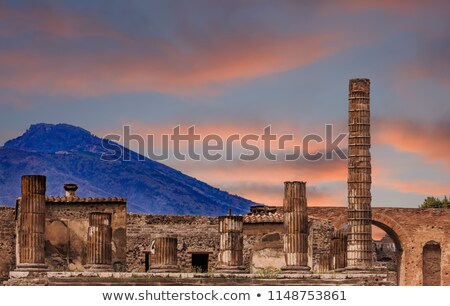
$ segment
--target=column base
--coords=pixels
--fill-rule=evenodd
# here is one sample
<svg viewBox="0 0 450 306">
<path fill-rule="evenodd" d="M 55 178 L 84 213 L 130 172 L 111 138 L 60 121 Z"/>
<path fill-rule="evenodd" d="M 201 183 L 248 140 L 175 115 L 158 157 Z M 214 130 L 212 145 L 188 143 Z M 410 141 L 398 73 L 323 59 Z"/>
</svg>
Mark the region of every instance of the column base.
<svg viewBox="0 0 450 306">
<path fill-rule="evenodd" d="M 48 271 L 48 267 L 46 264 L 34 263 L 20 263 L 22 264 L 18 264 L 16 269 L 15 270 L 15 271 L 24 272 L 28 271 L 33 272 L 44 272 Z"/>
<path fill-rule="evenodd" d="M 147 272 L 154 273 L 176 273 L 180 272 L 180 268 L 178 266 L 174 265 L 168 265 L 166 266 L 151 266 Z"/>
<path fill-rule="evenodd" d="M 88 264 L 90 265 L 86 265 L 85 268 L 87 271 L 94 272 L 113 272 L 113 268 L 112 265 L 106 264 Z"/>
<path fill-rule="evenodd" d="M 311 268 L 307 266 L 284 266 L 282 267 L 281 268 L 282 272 L 286 274 L 311 274 Z"/>
<path fill-rule="evenodd" d="M 221 265 L 223 266 L 218 266 L 215 268 L 217 272 L 221 273 L 240 274 L 245 273 L 245 271 L 246 267 L 242 265 L 243 266 L 229 266 Z"/>
</svg>

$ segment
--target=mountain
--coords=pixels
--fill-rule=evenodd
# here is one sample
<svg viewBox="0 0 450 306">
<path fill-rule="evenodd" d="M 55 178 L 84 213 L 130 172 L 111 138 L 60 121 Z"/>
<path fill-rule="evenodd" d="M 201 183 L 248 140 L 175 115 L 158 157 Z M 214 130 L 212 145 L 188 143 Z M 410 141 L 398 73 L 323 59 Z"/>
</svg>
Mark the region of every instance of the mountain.
<svg viewBox="0 0 450 306">
<path fill-rule="evenodd" d="M 79 188 L 77 195 L 81 197 L 108 197 L 119 196 L 128 198 L 127 210 L 133 212 L 160 214 L 225 215 L 230 207 L 235 214 L 248 213 L 251 205 L 255 203 L 241 197 L 227 193 L 160 163 L 153 161 L 110 141 L 103 140 L 81 128 L 65 124 L 37 124 L 31 126 L 22 136 L 8 141 L 0 149 L 0 205 L 14 205 L 16 198 L 20 196 L 20 186 L 21 176 L 27 174 L 38 174 L 47 176 L 47 195 L 64 195 L 63 184 L 68 183 L 78 184 Z M 128 158 L 116 160 L 112 158 L 105 160 L 100 159 L 104 152 L 111 156 L 121 152 Z"/>
</svg>

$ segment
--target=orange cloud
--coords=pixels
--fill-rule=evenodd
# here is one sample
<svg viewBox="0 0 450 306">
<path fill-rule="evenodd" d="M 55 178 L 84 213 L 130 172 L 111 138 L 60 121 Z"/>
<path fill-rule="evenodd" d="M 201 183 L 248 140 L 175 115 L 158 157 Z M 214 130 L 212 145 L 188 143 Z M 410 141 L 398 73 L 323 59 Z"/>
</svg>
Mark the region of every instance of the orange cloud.
<svg viewBox="0 0 450 306">
<path fill-rule="evenodd" d="M 176 45 L 167 41 L 156 39 L 145 39 L 136 46 L 126 42 L 121 45 L 120 50 L 65 50 L 56 54 L 52 50 L 44 51 L 29 51 L 21 50 L 1 51 L 0 56 L 0 64 L 5 72 L 0 77 L 0 88 L 12 89 L 25 92 L 53 93 L 71 95 L 98 95 L 122 92 L 148 92 L 153 91 L 180 94 L 212 93 L 217 84 L 246 80 L 304 66 L 331 55 L 353 43 L 339 32 L 287 35 L 271 32 L 250 35 L 238 34 L 221 34 L 208 46 L 192 43 L 192 51 L 188 52 Z"/>
<path fill-rule="evenodd" d="M 386 187 L 402 192 L 407 193 L 415 193 L 420 194 L 426 196 L 444 196 L 450 194 L 450 183 L 446 183 L 438 181 L 427 181 L 423 180 L 407 181 L 399 181 L 386 179 L 376 184 Z"/>
<path fill-rule="evenodd" d="M 388 234 L 385 231 L 380 228 L 376 226 L 372 226 L 372 239 L 376 240 L 380 240 L 385 236 Z"/>
<path fill-rule="evenodd" d="M 308 182 L 308 205 L 346 205 L 346 187 L 338 189 L 320 187 L 319 184 L 330 183 L 339 183 L 344 187 L 347 177 L 347 161 L 335 159 L 328 161 L 321 160 L 315 162 L 302 160 L 294 161 L 268 161 L 262 155 L 258 160 L 247 162 L 236 159 L 228 161 L 221 160 L 217 161 L 193 161 L 188 158 L 186 161 L 178 161 L 173 158 L 163 162 L 168 165 L 200 180 L 260 203 L 272 205 L 281 205 L 283 196 L 283 182 L 290 180 L 303 180 Z M 250 134 L 261 135 L 266 125 L 261 122 L 247 122 L 242 124 L 232 123 L 218 123 L 213 124 L 203 123 L 196 125 L 196 132 L 200 134 L 202 138 L 209 134 L 217 134 L 225 141 L 228 136 L 235 134 L 243 136 Z M 292 133 L 298 131 L 294 136 L 296 145 L 301 145 L 300 139 L 307 133 L 315 133 L 324 136 L 324 127 L 319 125 L 315 126 L 302 127 L 291 125 L 284 122 L 279 124 L 275 122 L 272 126 L 272 133 L 280 135 Z M 141 123 L 130 123 L 132 134 L 144 135 L 155 134 L 156 141 L 160 139 L 160 135 L 171 133 L 175 125 L 148 125 Z M 181 124 L 181 130 L 184 134 L 190 125 Z M 323 144 L 319 144 L 311 149 L 323 151 Z M 96 135 L 103 136 L 110 133 L 105 131 L 96 131 Z M 262 153 L 263 145 L 261 141 L 255 143 Z M 285 148 L 286 152 L 292 152 L 292 144 Z M 120 136 L 123 131 L 116 131 Z M 156 145 L 160 146 L 160 140 Z"/>
<path fill-rule="evenodd" d="M 397 120 L 393 121 L 382 120 L 377 122 L 377 128 L 374 134 L 374 142 L 378 144 L 387 144 L 402 152 L 414 153 L 423 157 L 426 161 L 435 162 L 442 162 L 450 170 L 450 122 L 426 123 L 406 121 Z"/>
<path fill-rule="evenodd" d="M 180 127 L 180 133 L 185 134 L 192 125 L 202 141 L 208 135 L 216 135 L 220 137 L 225 144 L 227 139 L 231 136 L 238 135 L 241 139 L 247 135 L 253 135 L 257 136 L 259 140 L 255 141 L 249 141 L 249 144 L 257 146 L 262 154 L 264 147 L 264 142 L 261 138 L 266 128 L 270 126 L 271 135 L 276 135 L 277 140 L 271 142 L 271 146 L 272 152 L 293 153 L 296 148 L 300 147 L 302 151 L 306 151 L 303 141 L 304 136 L 313 134 L 321 137 L 324 141 L 309 141 L 307 151 L 310 155 L 326 151 L 325 136 L 325 124 L 310 124 L 303 126 L 297 123 L 283 122 L 271 122 L 271 124 L 256 120 L 247 120 L 244 122 L 216 122 L 212 123 L 206 122 L 192 123 L 180 122 L 171 124 L 153 125 L 135 121 L 122 124 L 120 129 L 110 130 L 95 130 L 96 134 L 101 137 L 111 134 L 120 135 L 121 137 L 120 144 L 124 145 L 123 140 L 123 133 L 124 126 L 130 126 L 130 134 L 135 135 L 140 135 L 143 139 L 147 141 L 147 135 L 152 135 L 154 140 L 154 148 L 158 151 L 161 147 L 161 143 L 162 135 L 171 135 L 176 127 Z M 333 137 L 337 137 L 343 131 L 343 127 L 339 124 L 334 124 Z M 345 150 L 347 143 L 346 137 L 340 144 L 340 148 Z M 293 139 L 284 138 L 286 141 L 279 142 L 280 138 L 287 135 Z M 186 150 L 187 145 L 184 141 L 181 145 L 181 149 Z M 134 150 L 137 143 L 133 142 L 130 148 Z M 235 154 L 241 154 L 243 150 L 235 150 Z M 233 144 L 234 148 L 240 146 Z M 198 152 L 202 149 L 199 145 Z"/>
</svg>

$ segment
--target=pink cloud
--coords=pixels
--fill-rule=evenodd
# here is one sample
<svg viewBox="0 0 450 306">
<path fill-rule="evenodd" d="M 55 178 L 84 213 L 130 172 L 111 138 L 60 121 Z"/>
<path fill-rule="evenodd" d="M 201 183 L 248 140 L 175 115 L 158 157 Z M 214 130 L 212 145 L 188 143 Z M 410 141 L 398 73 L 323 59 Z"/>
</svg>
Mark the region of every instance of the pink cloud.
<svg viewBox="0 0 450 306">
<path fill-rule="evenodd" d="M 138 43 L 140 47 L 132 46 L 127 42 L 121 43 L 121 50 L 65 50 L 58 53 L 36 49 L 1 51 L 0 62 L 4 72 L 0 77 L 0 87 L 25 92 L 89 96 L 126 92 L 159 92 L 181 94 L 212 94 L 218 84 L 239 82 L 304 66 L 334 54 L 356 42 L 336 30 L 324 33 L 298 33 L 289 35 L 267 31 L 263 33 L 249 35 L 223 34 L 206 47 L 193 41 L 191 46 L 192 50 L 188 52 L 167 41 L 156 39 L 148 39 Z"/>
<path fill-rule="evenodd" d="M 74 38 L 86 36 L 97 36 L 113 38 L 118 38 L 122 36 L 101 21 L 98 16 L 94 16 L 89 14 L 85 14 L 81 15 L 71 11 L 60 9 L 56 9 L 50 6 L 41 5 L 28 8 L 24 8 L 18 9 L 4 4 L 0 4 L 0 36 L 8 37 L 17 35 L 27 32 L 31 32 L 50 35 L 61 38 Z"/>
<path fill-rule="evenodd" d="M 129 92 L 156 92 L 186 95 L 205 95 L 216 94 L 221 85 L 235 85 L 248 80 L 306 66 L 358 45 L 365 44 L 375 39 L 369 35 L 345 26 L 332 28 L 328 27 L 300 28 L 294 31 L 277 27 L 260 20 L 241 20 L 242 16 L 237 16 L 236 24 L 210 22 L 207 38 L 187 19 L 192 12 L 184 12 L 178 7 L 172 8 L 177 19 L 175 30 L 177 35 L 176 43 L 169 38 L 156 37 L 149 34 L 133 38 L 133 33 L 121 33 L 118 25 L 108 24 L 99 13 L 82 14 L 60 7 L 44 6 L 18 9 L 12 6 L 0 5 L 0 35 L 15 37 L 25 33 L 33 38 L 27 48 L 8 49 L 0 52 L 0 63 L 4 72 L 0 77 L 0 88 L 18 91 L 22 93 L 55 94 L 74 96 L 91 96 Z M 94 37 L 106 43 L 89 44 L 95 48 L 88 49 L 85 45 L 72 43 L 82 37 Z M 219 4 L 211 6 L 225 14 L 234 14 L 237 7 Z M 286 18 L 293 18 L 292 11 L 296 6 L 287 5 L 280 8 Z M 319 9 L 320 5 L 307 5 L 320 18 L 326 18 Z M 244 11 L 252 6 L 241 4 L 240 8 Z M 235 28 L 243 22 L 242 28 Z M 73 47 L 67 48 L 68 42 Z"/>
<path fill-rule="evenodd" d="M 425 161 L 432 162 L 440 162 L 450 169 L 450 122 L 424 123 L 417 121 L 414 122 L 406 120 L 382 120 L 377 122 L 377 128 L 374 134 L 374 142 L 378 144 L 387 144 L 402 152 L 414 153 L 422 157 Z"/>
</svg>

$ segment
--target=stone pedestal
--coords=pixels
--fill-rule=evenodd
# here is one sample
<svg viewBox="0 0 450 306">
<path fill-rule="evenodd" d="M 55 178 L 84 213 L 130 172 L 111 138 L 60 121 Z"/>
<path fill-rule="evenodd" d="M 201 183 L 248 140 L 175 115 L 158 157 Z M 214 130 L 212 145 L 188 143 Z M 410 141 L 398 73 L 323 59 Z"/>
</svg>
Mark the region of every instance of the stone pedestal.
<svg viewBox="0 0 450 306">
<path fill-rule="evenodd" d="M 19 211 L 18 244 L 18 257 L 17 270 L 32 271 L 44 271 L 48 268 L 45 262 L 45 252 L 44 248 L 45 244 L 44 238 L 45 228 L 45 208 L 46 176 L 28 175 L 22 177 L 22 196 Z"/>
<path fill-rule="evenodd" d="M 296 181 L 294 182 L 285 182 L 285 189 L 283 206 L 284 210 L 284 228 L 285 232 L 284 241 L 284 249 L 286 266 L 282 267 L 282 271 L 285 273 L 311 273 L 308 264 L 308 219 L 307 210 L 306 187 L 306 183 Z"/>
<path fill-rule="evenodd" d="M 348 123 L 349 129 L 348 152 L 348 221 L 350 228 L 350 232 L 348 236 L 347 261 L 347 270 L 364 270 L 372 268 L 372 241 L 371 218 L 371 161 L 370 148 L 371 144 L 370 137 L 370 80 L 366 79 L 352 79 L 349 83 L 349 119 Z"/>
<path fill-rule="evenodd" d="M 177 264 L 177 237 L 159 237 L 154 239 L 154 247 L 155 251 L 153 255 L 154 257 L 153 263 L 150 267 L 149 272 L 157 272 L 155 273 L 164 272 L 179 272 L 180 270 Z"/>
<path fill-rule="evenodd" d="M 88 237 L 87 246 L 87 263 L 86 268 L 90 271 L 112 271 L 112 247 L 111 243 L 112 239 L 111 214 L 107 213 L 96 212 L 90 214 L 89 219 Z"/>
<path fill-rule="evenodd" d="M 219 272 L 230 273 L 243 273 L 245 269 L 243 262 L 243 216 L 233 216 L 229 215 L 219 217 L 219 232 L 220 236 L 219 255 L 219 263 L 216 268 Z"/>
</svg>

